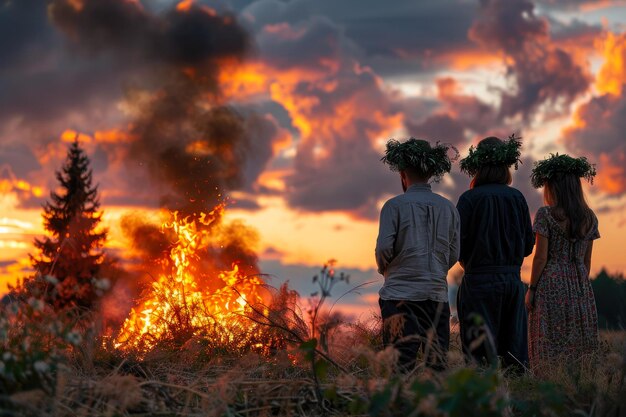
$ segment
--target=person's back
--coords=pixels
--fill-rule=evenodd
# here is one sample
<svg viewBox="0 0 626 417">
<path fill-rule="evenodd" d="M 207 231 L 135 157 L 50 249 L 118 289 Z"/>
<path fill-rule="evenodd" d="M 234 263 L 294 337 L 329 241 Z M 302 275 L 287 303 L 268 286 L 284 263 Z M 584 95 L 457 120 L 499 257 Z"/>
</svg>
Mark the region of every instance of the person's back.
<svg viewBox="0 0 626 417">
<path fill-rule="evenodd" d="M 529 345 L 530 361 L 533 371 L 540 373 L 548 371 L 552 361 L 571 361 L 574 365 L 583 355 L 592 353 L 598 347 L 598 321 L 593 291 L 589 278 L 593 241 L 600 237 L 597 218 L 586 203 L 580 177 L 590 179 L 595 175 L 595 168 L 584 158 L 573 158 L 567 155 L 554 155 L 538 163 L 533 170 L 533 185 L 537 188 L 544 186 L 544 199 L 547 205 L 538 209 L 533 226 L 537 237 L 537 246 L 533 262 L 529 289 L 526 296 L 526 305 L 529 312 Z"/>
<path fill-rule="evenodd" d="M 496 362 L 496 357 L 501 357 L 505 366 L 525 365 L 528 361 L 527 338 L 527 319 L 524 303 L 525 287 L 521 280 L 520 271 L 523 259 L 532 252 L 534 242 L 528 206 L 522 194 L 510 186 L 512 179 L 509 167 L 519 161 L 521 141 L 512 135 L 506 143 L 495 137 L 484 138 L 461 162 L 461 169 L 474 177 L 470 189 L 460 197 L 457 206 L 461 222 L 461 251 L 459 260 L 465 272 L 457 296 L 457 305 L 463 349 L 468 358 L 481 362 Z"/>
<path fill-rule="evenodd" d="M 387 201 L 381 212 L 381 228 L 376 247 L 376 257 L 380 272 L 386 278 L 379 294 L 384 299 L 430 300 L 447 303 L 447 272 L 457 262 L 458 252 L 458 234 L 459 220 L 456 208 L 450 201 L 431 191 L 430 184 L 416 184 L 409 187 L 406 192 Z"/>
<path fill-rule="evenodd" d="M 433 147 L 425 141 L 412 138 L 403 143 L 393 140 L 388 141 L 384 162 L 390 165 L 392 170 L 399 171 L 404 193 L 387 201 L 381 210 L 379 232 L 376 244 L 375 254 L 379 273 L 383 275 L 385 280 L 380 292 L 379 302 L 383 324 L 383 342 L 385 346 L 391 345 L 399 351 L 397 370 L 407 373 L 415 367 L 418 350 L 424 351 L 427 365 L 437 370 L 445 367 L 450 335 L 450 310 L 447 295 L 447 271 L 458 259 L 459 222 L 458 212 L 452 203 L 431 191 L 430 178 L 437 180 L 451 169 L 451 162 L 447 154 L 449 147 L 439 144 Z"/>
<path fill-rule="evenodd" d="M 535 237 L 530 229 L 530 219 L 528 206 L 522 194 L 516 189 L 504 184 L 485 184 L 467 191 L 460 197 L 457 205 L 461 218 L 461 249 L 459 260 L 463 265 L 466 273 L 486 271 L 491 272 L 508 268 L 519 269 L 525 257 L 531 254 Z"/>
</svg>

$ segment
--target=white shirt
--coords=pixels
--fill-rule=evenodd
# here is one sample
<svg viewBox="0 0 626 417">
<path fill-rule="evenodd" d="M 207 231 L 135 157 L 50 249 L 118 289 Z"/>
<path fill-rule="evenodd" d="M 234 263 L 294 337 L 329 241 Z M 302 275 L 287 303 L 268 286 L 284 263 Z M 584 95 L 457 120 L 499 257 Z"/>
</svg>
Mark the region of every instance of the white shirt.
<svg viewBox="0 0 626 417">
<path fill-rule="evenodd" d="M 412 184 L 406 192 L 387 201 L 381 210 L 379 230 L 375 252 L 379 272 L 384 276 L 385 281 L 379 293 L 381 298 L 387 300 L 407 300 L 416 301 L 431 300 L 441 302 L 448 302 L 447 285 L 447 271 L 458 261 L 460 228 L 459 215 L 455 206 L 447 199 L 431 191 L 430 184 Z"/>
</svg>

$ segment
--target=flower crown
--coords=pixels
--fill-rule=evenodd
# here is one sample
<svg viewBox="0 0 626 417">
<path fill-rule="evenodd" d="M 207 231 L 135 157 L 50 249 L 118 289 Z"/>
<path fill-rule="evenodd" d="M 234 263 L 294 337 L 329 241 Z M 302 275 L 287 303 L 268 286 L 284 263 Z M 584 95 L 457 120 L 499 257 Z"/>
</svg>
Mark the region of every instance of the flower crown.
<svg viewBox="0 0 626 417">
<path fill-rule="evenodd" d="M 505 165 L 508 167 L 514 164 L 517 171 L 520 159 L 521 138 L 511 134 L 508 139 L 501 144 L 493 145 L 480 145 L 476 147 L 470 146 L 468 156 L 460 160 L 460 170 L 470 176 L 475 176 L 480 168 L 484 166 L 494 166 Z"/>
<path fill-rule="evenodd" d="M 585 157 L 574 158 L 565 154 L 560 155 L 558 154 L 552 154 L 544 160 L 535 162 L 532 170 L 531 179 L 533 187 L 538 188 L 542 187 L 547 182 L 557 173 L 564 173 L 573 174 L 580 178 L 584 178 L 593 185 L 593 178 L 596 174 L 596 169 L 594 164 L 590 164 Z"/>
<path fill-rule="evenodd" d="M 450 172 L 452 164 L 458 158 L 459 152 L 453 145 L 437 143 L 432 147 L 428 141 L 411 138 L 404 142 L 392 139 L 387 142 L 385 156 L 380 160 L 389 165 L 391 170 L 396 171 L 401 171 L 410 168 L 416 168 L 423 172 L 432 174 L 433 181 L 438 182 L 444 174 Z M 453 157 L 448 156 L 448 152 L 451 148 L 455 154 Z"/>
</svg>

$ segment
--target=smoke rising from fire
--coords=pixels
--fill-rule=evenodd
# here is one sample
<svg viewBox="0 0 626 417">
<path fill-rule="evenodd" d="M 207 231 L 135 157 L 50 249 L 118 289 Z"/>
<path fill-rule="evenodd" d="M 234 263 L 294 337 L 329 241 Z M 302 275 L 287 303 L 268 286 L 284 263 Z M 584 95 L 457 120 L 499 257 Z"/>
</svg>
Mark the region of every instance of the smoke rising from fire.
<svg viewBox="0 0 626 417">
<path fill-rule="evenodd" d="M 124 0 L 55 0 L 50 7 L 51 18 L 79 51 L 112 55 L 121 65 L 133 65 L 142 74 L 145 81 L 134 85 L 128 89 L 126 104 L 134 118 L 130 126 L 131 140 L 128 155 L 131 163 L 146 168 L 161 190 L 162 206 L 189 214 L 208 210 L 217 204 L 222 192 L 242 185 L 242 172 L 250 145 L 250 137 L 244 117 L 218 101 L 216 75 L 222 64 L 241 60 L 250 49 L 250 40 L 247 34 L 231 15 L 221 16 L 207 7 L 189 3 L 186 7 L 175 7 L 161 15 L 154 14 L 144 8 L 140 2 Z"/>
<path fill-rule="evenodd" d="M 131 243 L 129 249 L 139 261 L 142 273 L 167 281 L 174 273 L 172 262 L 184 259 L 173 255 L 174 248 L 190 252 L 185 264 L 176 264 L 177 280 L 184 275 L 187 283 L 209 293 L 220 291 L 226 283 L 218 278 L 222 271 L 230 271 L 236 263 L 237 278 L 258 274 L 255 231 L 240 223 L 222 222 L 224 195 L 229 191 L 247 186 L 263 170 L 259 168 L 272 156 L 272 143 L 279 132 L 273 119 L 258 115 L 248 109 L 238 111 L 224 102 L 216 77 L 225 68 L 236 67 L 251 50 L 251 39 L 232 15 L 218 13 L 210 8 L 187 1 L 158 15 L 144 7 L 140 1 L 120 0 L 54 0 L 50 7 L 51 20 L 67 37 L 70 46 L 79 54 L 105 56 L 132 75 L 126 80 L 124 101 L 120 104 L 129 119 L 124 138 L 125 157 L 130 171 L 146 171 L 151 182 L 147 187 L 157 192 L 162 206 L 170 213 L 156 222 L 131 213 L 122 220 L 122 230 Z M 202 247 L 200 251 L 180 246 L 188 238 Z M 199 236 L 193 238 L 181 235 L 181 224 Z"/>
</svg>

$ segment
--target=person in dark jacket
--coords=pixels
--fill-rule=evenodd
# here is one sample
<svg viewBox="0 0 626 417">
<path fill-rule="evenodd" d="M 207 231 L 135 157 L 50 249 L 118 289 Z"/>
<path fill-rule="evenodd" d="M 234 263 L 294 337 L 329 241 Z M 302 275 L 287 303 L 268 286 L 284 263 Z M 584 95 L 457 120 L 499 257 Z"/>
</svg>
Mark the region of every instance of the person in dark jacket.
<svg viewBox="0 0 626 417">
<path fill-rule="evenodd" d="M 510 167 L 519 163 L 521 142 L 519 137 L 512 135 L 506 142 L 496 137 L 485 138 L 475 147 L 470 147 L 469 155 L 460 162 L 461 170 L 473 177 L 469 190 L 461 195 L 457 204 L 461 227 L 459 262 L 464 269 L 464 275 L 458 294 L 458 312 L 462 345 L 467 358 L 482 363 L 495 364 L 500 356 L 504 366 L 516 365 L 520 370 L 528 365 L 527 326 L 527 315 L 525 309 L 525 286 L 521 280 L 520 271 L 523 259 L 531 254 L 534 246 L 534 238 L 528 205 L 521 192 L 510 186 L 512 180 Z"/>
</svg>

